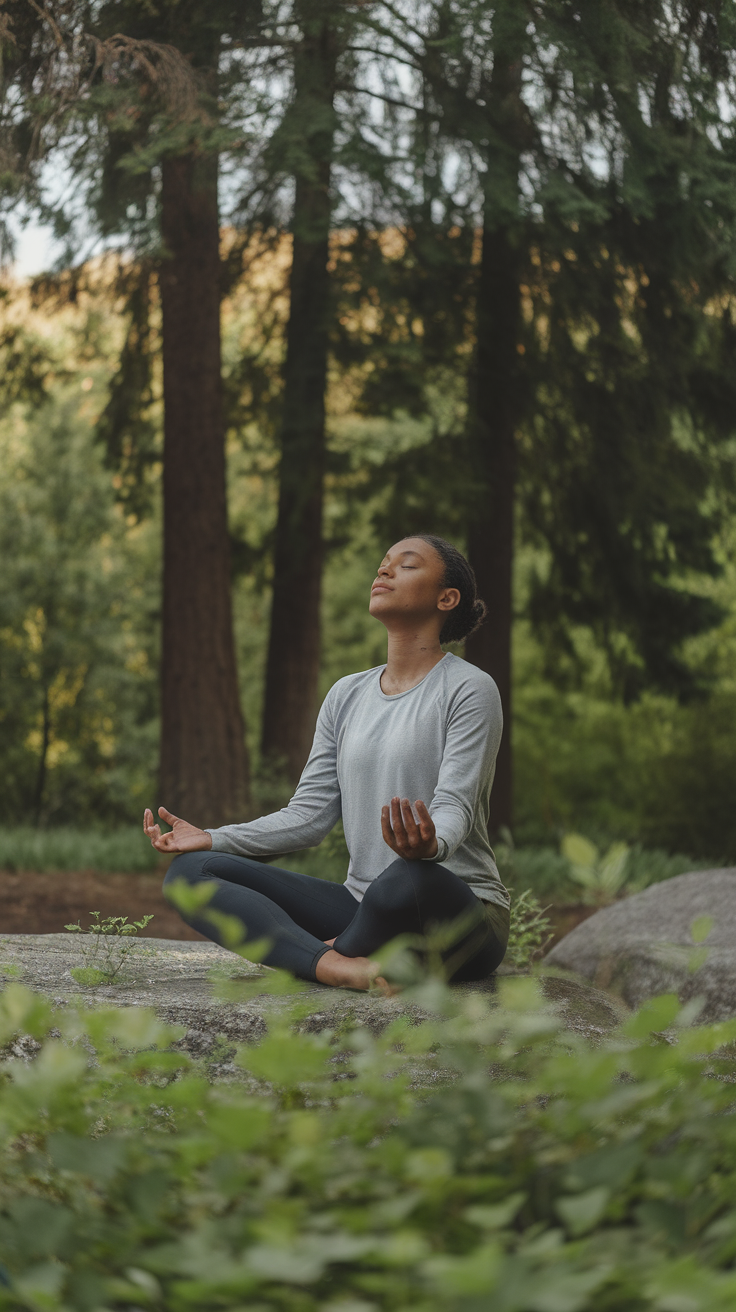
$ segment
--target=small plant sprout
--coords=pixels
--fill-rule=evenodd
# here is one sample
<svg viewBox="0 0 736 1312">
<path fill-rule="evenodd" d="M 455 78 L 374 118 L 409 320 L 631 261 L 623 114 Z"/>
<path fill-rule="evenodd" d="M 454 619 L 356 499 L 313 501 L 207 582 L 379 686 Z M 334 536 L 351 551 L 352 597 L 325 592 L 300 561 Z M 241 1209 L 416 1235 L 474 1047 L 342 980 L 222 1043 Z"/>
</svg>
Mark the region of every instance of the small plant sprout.
<svg viewBox="0 0 736 1312">
<path fill-rule="evenodd" d="M 529 888 L 518 894 L 512 894 L 510 912 L 510 929 L 505 961 L 508 965 L 520 968 L 530 965 L 542 956 L 552 936 L 551 923 L 546 914 L 547 908 L 543 906 Z"/>
<path fill-rule="evenodd" d="M 139 930 L 144 930 L 154 917 L 146 914 L 139 920 L 130 922 L 126 916 L 108 916 L 101 919 L 100 911 L 90 912 L 91 922 L 85 930 L 79 922 L 65 925 L 66 931 L 85 935 L 84 954 L 84 966 L 71 968 L 70 974 L 77 983 L 90 988 L 102 984 L 111 985 L 118 978 L 135 945 L 135 940 Z"/>
<path fill-rule="evenodd" d="M 592 842 L 578 834 L 572 833 L 564 836 L 561 843 L 561 852 L 570 864 L 570 876 L 582 889 L 582 900 L 589 905 L 602 906 L 612 903 L 621 891 L 628 878 L 630 849 L 628 845 L 621 842 L 613 844 L 605 855 L 601 856 L 598 849 Z"/>
</svg>

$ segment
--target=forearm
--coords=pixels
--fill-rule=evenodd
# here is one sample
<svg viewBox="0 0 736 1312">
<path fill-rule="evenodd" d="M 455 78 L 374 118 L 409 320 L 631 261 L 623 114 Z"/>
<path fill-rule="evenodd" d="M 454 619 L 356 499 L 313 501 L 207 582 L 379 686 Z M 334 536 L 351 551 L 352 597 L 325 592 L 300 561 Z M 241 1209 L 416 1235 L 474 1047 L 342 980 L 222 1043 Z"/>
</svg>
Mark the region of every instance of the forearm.
<svg viewBox="0 0 736 1312">
<path fill-rule="evenodd" d="M 316 846 L 334 826 L 340 815 L 339 801 L 318 807 L 305 808 L 291 804 L 282 810 L 241 825 L 233 824 L 206 831 L 211 837 L 213 850 L 230 852 L 239 855 L 257 857 L 269 856 Z"/>
</svg>

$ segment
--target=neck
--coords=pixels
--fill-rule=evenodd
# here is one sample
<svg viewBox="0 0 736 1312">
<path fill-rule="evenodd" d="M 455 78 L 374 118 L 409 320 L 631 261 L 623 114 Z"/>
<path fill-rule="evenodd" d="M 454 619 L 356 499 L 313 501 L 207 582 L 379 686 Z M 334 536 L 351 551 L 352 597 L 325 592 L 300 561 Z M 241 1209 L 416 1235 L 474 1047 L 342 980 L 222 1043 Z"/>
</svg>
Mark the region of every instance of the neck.
<svg viewBox="0 0 736 1312">
<path fill-rule="evenodd" d="M 381 689 L 389 695 L 406 691 L 417 685 L 444 656 L 435 625 L 425 628 L 399 629 L 388 629 L 388 652 L 386 668 L 381 677 Z"/>
</svg>

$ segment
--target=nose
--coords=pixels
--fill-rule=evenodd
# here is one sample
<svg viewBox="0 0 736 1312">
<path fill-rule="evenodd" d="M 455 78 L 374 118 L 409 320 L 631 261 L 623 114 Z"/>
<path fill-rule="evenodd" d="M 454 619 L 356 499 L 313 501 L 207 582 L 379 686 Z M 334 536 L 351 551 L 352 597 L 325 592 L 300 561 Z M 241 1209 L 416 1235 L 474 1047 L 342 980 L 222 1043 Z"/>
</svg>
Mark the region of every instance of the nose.
<svg viewBox="0 0 736 1312">
<path fill-rule="evenodd" d="M 390 575 L 390 568 L 388 563 L 384 562 L 379 566 L 378 573 L 378 577 Z"/>
</svg>

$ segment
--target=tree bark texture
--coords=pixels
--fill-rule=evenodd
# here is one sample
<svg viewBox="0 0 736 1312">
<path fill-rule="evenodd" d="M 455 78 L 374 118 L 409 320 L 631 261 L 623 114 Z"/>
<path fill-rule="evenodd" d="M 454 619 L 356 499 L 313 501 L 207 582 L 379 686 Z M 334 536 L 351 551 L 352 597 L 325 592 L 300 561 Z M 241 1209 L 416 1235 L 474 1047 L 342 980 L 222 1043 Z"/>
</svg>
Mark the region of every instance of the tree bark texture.
<svg viewBox="0 0 736 1312">
<path fill-rule="evenodd" d="M 159 273 L 163 326 L 164 418 L 163 504 L 164 508 L 161 800 L 167 808 L 199 825 L 216 826 L 246 816 L 249 799 L 249 766 L 240 704 L 232 627 L 220 341 L 220 265 L 216 159 L 191 154 L 164 160 L 162 168 L 162 235 L 166 252 Z"/>
<path fill-rule="evenodd" d="M 520 66 L 497 57 L 489 93 L 490 111 L 503 129 L 504 145 L 489 165 L 476 316 L 477 341 L 471 397 L 471 454 L 476 482 L 480 492 L 469 530 L 469 556 L 477 577 L 479 594 L 488 605 L 489 617 L 483 627 L 466 642 L 466 658 L 493 676 L 499 688 L 503 707 L 504 727 L 492 793 L 489 827 L 492 833 L 513 825 L 512 729 L 512 659 L 514 520 L 516 472 L 516 430 L 521 413 L 523 380 L 517 348 L 520 324 L 520 257 L 518 216 L 514 213 L 518 188 L 519 153 L 514 141 L 515 108 L 518 104 Z"/>
<path fill-rule="evenodd" d="M 331 207 L 330 180 L 334 130 L 333 104 L 338 43 L 325 3 L 303 5 L 307 13 L 303 38 L 295 57 L 295 93 L 292 117 L 300 138 L 296 153 L 293 243 L 281 432 L 280 487 L 275 543 L 272 605 L 267 664 L 262 746 L 264 756 L 296 782 L 310 751 L 317 707 L 320 648 L 320 610 L 323 555 L 322 518 L 325 453 L 325 398 L 330 290 L 328 252 Z"/>
</svg>

